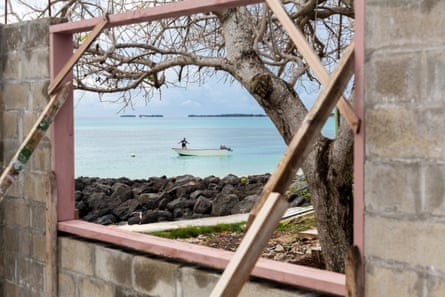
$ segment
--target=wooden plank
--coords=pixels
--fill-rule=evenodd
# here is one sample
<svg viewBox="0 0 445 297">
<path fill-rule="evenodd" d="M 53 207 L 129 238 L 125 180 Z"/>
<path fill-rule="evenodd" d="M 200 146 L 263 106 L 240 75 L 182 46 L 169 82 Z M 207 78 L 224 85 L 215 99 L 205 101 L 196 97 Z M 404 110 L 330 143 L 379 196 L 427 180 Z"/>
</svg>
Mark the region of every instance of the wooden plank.
<svg viewBox="0 0 445 297">
<path fill-rule="evenodd" d="M 0 202 L 3 200 L 6 193 L 10 186 L 16 179 L 26 163 L 41 140 L 65 101 L 69 96 L 71 88 L 71 82 L 67 82 L 58 93 L 51 97 L 49 102 L 31 130 L 7 166 L 3 171 L 0 177 Z"/>
<path fill-rule="evenodd" d="M 312 48 L 301 31 L 296 27 L 287 13 L 280 0 L 265 0 L 270 8 L 274 13 L 289 35 L 300 52 L 319 79 L 320 83 L 324 86 L 329 83 L 330 79 L 331 79 L 329 74 Z M 337 107 L 351 128 L 356 133 L 358 133 L 360 126 L 360 120 L 350 105 L 343 96 L 340 95 L 340 99 L 337 103 Z"/>
<path fill-rule="evenodd" d="M 317 99 L 303 121 L 297 132 L 292 139 L 277 168 L 264 187 L 261 195 L 251 210 L 248 222 L 248 226 L 250 226 L 254 218 L 270 193 L 275 192 L 284 194 L 297 171 L 301 166 L 304 154 L 306 149 L 319 134 L 324 124 L 330 115 L 335 104 L 347 85 L 353 73 L 353 65 L 354 41 L 348 47 L 339 62 L 331 77 L 331 81 L 323 88 Z"/>
<path fill-rule="evenodd" d="M 58 280 L 57 257 L 57 201 L 56 178 L 55 172 L 51 171 L 48 175 L 48 180 L 46 202 L 46 225 L 45 236 L 46 250 L 45 254 L 46 262 L 45 260 L 46 266 L 45 271 L 46 275 L 45 279 L 46 297 L 58 297 Z"/>
<path fill-rule="evenodd" d="M 92 32 L 88 35 L 87 39 L 80 45 L 76 52 L 72 55 L 64 66 L 50 84 L 48 88 L 48 95 L 52 95 L 55 90 L 62 84 L 62 82 L 67 76 L 73 67 L 102 31 L 108 22 L 108 15 L 104 15 L 100 20 L 94 28 Z"/>
<path fill-rule="evenodd" d="M 200 0 L 185 0 L 183 1 L 166 3 L 155 7 L 142 8 L 116 14 L 109 14 L 109 21 L 106 28 L 110 28 L 120 26 L 171 18 L 191 15 L 199 13 L 206 13 L 248 5 L 263 2 L 263 0 L 208 0 L 204 1 Z M 50 28 L 50 32 L 53 33 L 72 34 L 91 30 L 98 21 L 99 17 L 90 19 L 53 25 Z"/>
<path fill-rule="evenodd" d="M 278 224 L 287 208 L 289 204 L 279 193 L 271 193 L 255 220 L 244 236 L 238 248 L 212 292 L 210 297 L 231 297 L 238 296 L 244 284 L 247 280 L 261 253 Z"/>
<path fill-rule="evenodd" d="M 357 246 L 351 246 L 347 252 L 345 258 L 345 266 L 346 288 L 346 297 L 363 297 L 363 286 L 362 275 L 363 277 L 362 268 L 363 268 L 361 258 L 360 252 Z"/>
</svg>

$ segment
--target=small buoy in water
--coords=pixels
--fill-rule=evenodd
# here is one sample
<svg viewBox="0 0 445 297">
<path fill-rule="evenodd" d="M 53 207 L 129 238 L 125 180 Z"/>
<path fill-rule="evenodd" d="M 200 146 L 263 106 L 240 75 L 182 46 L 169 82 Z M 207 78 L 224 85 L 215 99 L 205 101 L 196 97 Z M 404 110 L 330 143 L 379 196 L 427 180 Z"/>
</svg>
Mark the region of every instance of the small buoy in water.
<svg viewBox="0 0 445 297">
<path fill-rule="evenodd" d="M 137 155 L 135 153 L 131 153 L 130 157 L 131 156 L 133 158 Z"/>
</svg>

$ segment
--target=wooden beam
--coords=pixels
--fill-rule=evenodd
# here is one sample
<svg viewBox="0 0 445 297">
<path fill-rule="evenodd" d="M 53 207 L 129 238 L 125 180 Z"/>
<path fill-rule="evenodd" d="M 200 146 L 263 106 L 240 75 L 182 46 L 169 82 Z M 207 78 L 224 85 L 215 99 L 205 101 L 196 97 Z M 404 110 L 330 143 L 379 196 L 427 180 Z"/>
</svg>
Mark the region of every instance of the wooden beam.
<svg viewBox="0 0 445 297">
<path fill-rule="evenodd" d="M 58 226 L 59 231 L 67 233 L 87 239 L 103 242 L 122 247 L 145 252 L 162 257 L 184 261 L 197 264 L 206 267 L 214 269 L 223 270 L 228 264 L 233 257 L 234 253 L 229 251 L 184 242 L 180 242 L 172 240 L 107 226 L 95 224 L 80 220 L 68 220 L 66 221 L 59 221 Z M 340 273 L 299 265 L 276 261 L 265 258 L 259 258 L 252 272 L 252 276 L 273 281 L 284 285 L 288 285 L 296 287 L 301 287 L 342 296 L 346 295 L 345 286 L 345 275 Z"/>
<path fill-rule="evenodd" d="M 108 18 L 106 14 L 105 16 L 101 18 L 87 38 L 79 47 L 76 52 L 72 55 L 64 66 L 50 84 L 48 88 L 48 95 L 52 95 L 54 91 L 58 88 L 77 62 L 102 31 L 108 22 Z"/>
<path fill-rule="evenodd" d="M 303 121 L 297 132 L 292 139 L 277 168 L 264 187 L 261 195 L 251 210 L 248 222 L 248 226 L 250 226 L 256 215 L 271 192 L 276 192 L 283 194 L 287 190 L 290 183 L 295 176 L 296 172 L 303 162 L 303 158 L 305 151 L 319 134 L 324 124 L 330 115 L 332 110 L 348 83 L 353 73 L 353 65 L 354 41 L 348 47 L 336 67 L 331 77 L 330 81 L 322 90 L 317 99 Z"/>
<path fill-rule="evenodd" d="M 351 246 L 347 252 L 345 258 L 345 266 L 346 288 L 346 297 L 363 297 L 363 282 L 362 278 L 363 274 L 362 268 L 363 269 L 361 257 L 360 252 L 357 246 Z"/>
<path fill-rule="evenodd" d="M 238 248 L 212 292 L 210 297 L 233 297 L 238 296 L 244 284 L 247 280 L 254 266 L 271 236 L 289 205 L 289 203 L 279 193 L 271 193 L 255 220 L 244 236 Z"/>
<path fill-rule="evenodd" d="M 182 1 L 166 3 L 158 6 L 138 9 L 117 14 L 109 14 L 109 21 L 106 28 L 114 27 L 158 20 L 183 16 L 191 15 L 199 13 L 205 13 L 242 6 L 263 2 L 263 0 L 208 0 L 204 1 L 200 0 L 186 0 Z M 95 24 L 97 24 L 99 18 L 93 18 L 91 19 L 66 23 L 57 24 L 50 27 L 50 33 L 67 33 L 72 34 L 91 30 Z"/>
<path fill-rule="evenodd" d="M 46 275 L 45 279 L 46 297 L 58 297 L 58 286 L 57 251 L 57 201 L 56 178 L 55 172 L 51 171 L 48 175 L 48 179 L 46 201 L 46 222 L 45 239 L 46 247 L 45 251 L 46 264 L 45 273 Z"/>
<path fill-rule="evenodd" d="M 270 8 L 275 14 L 278 19 L 281 23 L 308 64 L 317 76 L 323 87 L 328 84 L 331 79 L 329 74 L 312 48 L 301 31 L 294 24 L 284 8 L 280 0 L 265 0 Z M 350 105 L 342 95 L 341 93 L 337 103 L 337 107 L 351 128 L 356 133 L 358 133 L 360 126 L 360 120 Z"/>
<path fill-rule="evenodd" d="M 24 140 L 11 160 L 0 176 L 0 202 L 3 200 L 6 193 L 10 186 L 16 179 L 26 163 L 41 140 L 65 101 L 69 95 L 71 90 L 71 82 L 67 82 L 58 93 L 51 97 L 49 102 L 31 130 Z"/>
</svg>

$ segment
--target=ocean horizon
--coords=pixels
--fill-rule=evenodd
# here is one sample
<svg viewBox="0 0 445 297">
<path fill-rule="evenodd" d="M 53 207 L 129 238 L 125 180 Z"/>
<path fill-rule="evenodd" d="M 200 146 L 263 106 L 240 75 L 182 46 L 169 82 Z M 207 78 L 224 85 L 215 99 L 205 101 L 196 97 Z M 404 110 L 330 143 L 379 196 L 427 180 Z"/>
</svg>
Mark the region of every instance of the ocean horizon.
<svg viewBox="0 0 445 297">
<path fill-rule="evenodd" d="M 188 174 L 204 178 L 211 175 L 221 177 L 231 174 L 239 176 L 273 173 L 287 147 L 271 120 L 267 117 L 122 117 L 117 115 L 113 117 L 75 117 L 75 177 L 85 176 L 107 178 L 115 178 L 126 177 L 132 179 L 144 179 L 155 176 L 165 176 L 170 177 Z M 171 148 L 180 146 L 179 141 L 185 136 L 189 142 L 188 148 L 219 148 L 222 144 L 234 150 L 226 156 L 191 157 L 178 156 Z M 323 133 L 330 138 L 334 135 L 333 121 L 331 118 L 325 126 Z"/>
</svg>

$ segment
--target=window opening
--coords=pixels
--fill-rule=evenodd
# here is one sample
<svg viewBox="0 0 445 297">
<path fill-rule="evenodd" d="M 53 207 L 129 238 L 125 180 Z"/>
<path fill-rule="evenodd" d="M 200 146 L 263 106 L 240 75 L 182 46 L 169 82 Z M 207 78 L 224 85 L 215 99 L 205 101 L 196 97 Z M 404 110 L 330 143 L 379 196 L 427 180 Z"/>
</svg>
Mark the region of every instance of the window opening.
<svg viewBox="0 0 445 297">
<path fill-rule="evenodd" d="M 85 235 L 87 233 L 92 233 L 96 232 L 92 230 L 87 230 L 91 227 L 88 225 L 89 226 L 78 222 L 69 221 L 65 222 L 61 222 L 59 225 L 61 230 L 63 230 L 75 233 L 77 232 Z M 77 30 L 84 30 L 89 26 L 85 27 L 84 28 L 84 24 L 83 24 L 76 29 L 75 26 L 80 24 L 74 24 L 74 27 L 72 27 L 68 24 L 69 25 L 65 25 L 66 29 L 67 30 L 64 32 L 69 32 L 71 29 L 71 33 L 76 31 Z M 53 32 L 52 39 L 53 39 L 53 43 L 52 48 L 54 47 L 54 44 L 56 44 L 65 37 L 66 39 L 66 36 L 63 37 L 59 36 Z M 66 219 L 69 220 L 72 218 L 73 214 L 73 209 L 72 209 L 65 213 L 65 218 L 62 214 L 62 218 Z M 55 62 L 56 58 L 53 54 L 54 61 L 53 62 L 53 70 L 59 66 L 60 68 L 60 61 L 59 63 Z M 64 145 L 72 148 L 73 146 L 72 140 L 68 140 Z M 238 2 L 235 4 L 248 4 L 248 1 L 234 1 L 232 2 Z M 63 26 L 64 28 L 64 25 L 60 25 L 58 28 L 58 32 L 62 32 L 64 31 Z M 70 188 L 69 186 L 67 187 L 62 187 L 60 190 L 65 191 Z M 68 202 L 72 202 L 69 197 L 68 199 L 64 199 L 64 204 Z M 67 113 L 71 113 L 71 118 L 72 116 L 72 104 L 71 106 L 71 112 L 68 107 Z M 59 162 L 55 163 L 57 168 L 59 165 L 59 169 L 60 171 L 60 163 L 63 163 L 59 161 Z M 60 152 L 60 148 L 61 146 L 55 148 L 55 150 Z M 228 5 L 234 5 L 234 3 L 229 3 L 232 1 L 227 1 Z M 109 239 L 115 235 L 111 235 L 109 236 L 105 236 L 110 240 L 112 239 Z M 150 17 L 144 16 L 146 17 L 143 18 L 148 19 L 154 16 L 148 16 Z M 59 127 L 55 130 L 59 129 L 63 125 L 56 125 Z M 330 275 L 333 277 L 336 274 L 331 274 L 327 273 Z M 70 166 L 72 167 L 68 169 L 73 169 L 74 166 Z M 69 173 L 64 176 L 68 176 L 71 174 Z M 54 157 L 59 160 L 58 156 Z M 130 236 L 132 235 L 126 234 L 126 236 Z M 139 241 L 135 239 L 135 242 L 139 242 Z M 101 228 L 97 227 L 98 231 Z M 343 277 L 340 277 L 340 283 L 342 278 Z M 210 9 L 208 7 L 203 10 L 208 9 Z M 197 9 L 195 6 L 193 9 Z M 118 18 L 120 17 L 116 17 L 116 21 Z M 114 23 L 118 25 L 118 22 Z M 129 16 L 127 15 L 128 16 L 124 16 L 124 18 Z M 56 144 L 57 142 L 57 137 L 56 138 Z M 320 286 L 318 285 L 317 289 Z M 73 173 L 71 173 L 72 177 Z M 65 194 L 68 192 L 64 192 Z M 63 136 L 60 137 L 63 138 Z M 121 21 L 124 22 L 126 21 Z M 79 22 L 82 23 L 84 22 Z M 72 191 L 72 186 L 71 189 Z M 60 198 L 60 193 L 59 196 Z M 57 135 L 57 131 L 56 134 Z"/>
</svg>

